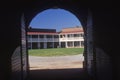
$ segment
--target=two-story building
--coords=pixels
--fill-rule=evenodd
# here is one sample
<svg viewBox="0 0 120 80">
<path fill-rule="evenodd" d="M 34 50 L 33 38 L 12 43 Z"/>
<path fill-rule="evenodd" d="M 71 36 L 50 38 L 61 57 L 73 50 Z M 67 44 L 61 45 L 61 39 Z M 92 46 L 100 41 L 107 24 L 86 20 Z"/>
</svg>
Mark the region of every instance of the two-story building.
<svg viewBox="0 0 120 80">
<path fill-rule="evenodd" d="M 61 32 L 56 32 L 56 29 L 40 29 L 30 28 L 27 33 L 28 37 L 28 48 L 31 49 L 38 49 L 53 48 L 59 48 L 57 47 L 62 48 L 71 48 L 84 47 L 84 32 L 82 28 L 83 27 L 74 27 L 70 28 L 65 28 L 60 31 Z"/>
</svg>

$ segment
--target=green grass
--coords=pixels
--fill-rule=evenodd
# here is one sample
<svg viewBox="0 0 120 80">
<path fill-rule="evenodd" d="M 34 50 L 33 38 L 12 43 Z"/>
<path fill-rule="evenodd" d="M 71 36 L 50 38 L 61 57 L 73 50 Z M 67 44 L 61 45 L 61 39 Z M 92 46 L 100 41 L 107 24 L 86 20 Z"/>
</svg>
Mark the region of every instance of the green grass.
<svg viewBox="0 0 120 80">
<path fill-rule="evenodd" d="M 28 50 L 29 55 L 32 56 L 61 56 L 72 55 L 83 54 L 84 48 L 53 48 L 51 49 L 36 49 Z"/>
</svg>

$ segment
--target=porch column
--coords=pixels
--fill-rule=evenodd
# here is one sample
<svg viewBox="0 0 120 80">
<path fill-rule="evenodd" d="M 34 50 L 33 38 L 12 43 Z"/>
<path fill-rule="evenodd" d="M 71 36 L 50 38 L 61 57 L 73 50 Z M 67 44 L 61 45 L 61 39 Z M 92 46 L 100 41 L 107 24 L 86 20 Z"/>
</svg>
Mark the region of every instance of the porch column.
<svg viewBox="0 0 120 80">
<path fill-rule="evenodd" d="M 40 38 L 38 34 L 38 41 L 37 46 L 38 44 L 38 49 L 40 49 Z"/>
<path fill-rule="evenodd" d="M 59 42 L 59 48 L 61 48 L 61 42 Z"/>
<path fill-rule="evenodd" d="M 81 46 L 81 40 L 80 42 L 80 48 Z"/>
<path fill-rule="evenodd" d="M 38 42 L 38 49 L 40 49 L 40 42 Z"/>
<path fill-rule="evenodd" d="M 31 50 L 32 48 L 32 35 L 30 35 L 31 41 L 30 39 L 31 45 Z"/>
<path fill-rule="evenodd" d="M 43 41 L 44 45 L 44 49 L 48 48 L 47 47 L 47 39 L 45 34 L 44 37 L 44 43 Z"/>
<path fill-rule="evenodd" d="M 52 35 L 52 48 L 54 48 L 54 41 L 55 43 L 54 39 L 54 35 Z"/>
<path fill-rule="evenodd" d="M 60 41 L 61 36 L 60 33 L 58 37 L 59 41 L 59 48 L 61 48 L 61 41 L 60 43 L 61 39 Z"/>
<path fill-rule="evenodd" d="M 32 49 L 32 41 L 31 44 L 30 48 Z"/>
<path fill-rule="evenodd" d="M 52 42 L 52 48 L 54 48 L 54 42 Z"/>
<path fill-rule="evenodd" d="M 66 40 L 65 44 L 65 48 L 68 48 L 68 45 Z"/>
<path fill-rule="evenodd" d="M 74 47 L 75 42 L 73 40 L 72 45 L 74 49 L 75 45 Z"/>
<path fill-rule="evenodd" d="M 48 48 L 47 47 L 47 42 L 44 42 L 44 49 Z"/>
</svg>

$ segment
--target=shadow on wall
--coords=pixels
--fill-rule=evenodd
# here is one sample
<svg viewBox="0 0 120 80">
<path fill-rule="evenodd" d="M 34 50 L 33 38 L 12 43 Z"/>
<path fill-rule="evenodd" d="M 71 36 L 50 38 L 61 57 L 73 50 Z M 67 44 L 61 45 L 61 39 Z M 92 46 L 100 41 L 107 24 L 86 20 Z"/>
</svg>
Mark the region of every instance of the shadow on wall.
<svg viewBox="0 0 120 80">
<path fill-rule="evenodd" d="M 52 69 L 38 70 L 32 70 L 31 69 L 30 74 L 29 76 L 30 80 L 93 80 L 89 78 L 91 77 L 89 76 L 88 75 L 84 70 L 84 69 L 79 68 L 75 68 L 73 69 Z"/>
<path fill-rule="evenodd" d="M 102 49 L 98 48 L 96 48 L 96 63 L 97 75 L 96 73 L 98 80 L 112 80 L 112 75 L 111 70 L 112 72 L 112 68 L 111 64 L 112 66 L 110 58 Z"/>
</svg>

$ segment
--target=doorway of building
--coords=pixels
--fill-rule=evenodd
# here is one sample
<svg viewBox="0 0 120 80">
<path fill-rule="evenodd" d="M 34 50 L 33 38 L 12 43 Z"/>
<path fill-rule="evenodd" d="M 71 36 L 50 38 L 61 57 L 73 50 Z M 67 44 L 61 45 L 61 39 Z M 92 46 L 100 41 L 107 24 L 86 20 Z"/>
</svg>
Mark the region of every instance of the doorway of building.
<svg viewBox="0 0 120 80">
<path fill-rule="evenodd" d="M 83 68 L 83 64 L 84 58 L 83 54 L 84 50 L 84 31 L 79 20 L 78 21 L 77 17 L 68 11 L 63 9 L 49 9 L 47 10 L 46 10 L 37 15 L 31 22 L 28 28 L 27 36 L 28 38 L 28 51 L 29 55 L 30 67 L 31 70 L 36 69 L 56 69 L 73 68 Z M 57 18 L 52 18 L 55 17 Z M 68 20 L 71 19 L 73 20 Z M 63 18 L 60 18 L 61 17 Z M 54 26 L 56 27 L 53 27 Z M 69 27 L 66 27 L 67 26 Z"/>
</svg>

